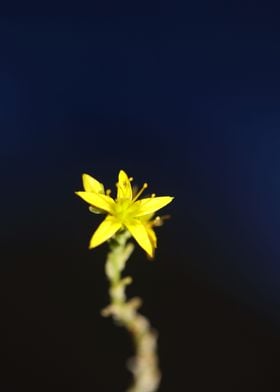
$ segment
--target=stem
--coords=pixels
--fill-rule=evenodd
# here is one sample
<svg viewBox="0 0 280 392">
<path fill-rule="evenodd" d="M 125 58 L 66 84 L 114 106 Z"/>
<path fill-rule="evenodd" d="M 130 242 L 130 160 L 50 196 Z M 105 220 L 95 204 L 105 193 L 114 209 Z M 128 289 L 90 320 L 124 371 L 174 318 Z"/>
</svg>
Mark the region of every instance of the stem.
<svg viewBox="0 0 280 392">
<path fill-rule="evenodd" d="M 125 290 L 127 285 L 132 282 L 132 277 L 121 278 L 121 274 L 125 267 L 127 261 L 134 249 L 134 245 L 126 242 L 130 237 L 129 231 L 122 231 L 114 236 L 110 243 L 111 250 L 108 255 L 105 267 L 105 272 L 110 284 L 109 290 L 111 303 L 102 312 L 102 316 L 112 316 L 117 323 L 127 329 L 132 337 L 135 349 L 135 357 L 129 360 L 128 365 L 129 370 L 133 373 L 133 382 L 127 392 L 153 392 L 157 391 L 161 377 L 158 365 L 157 348 L 157 334 L 151 327 L 147 318 L 138 313 L 138 309 L 141 305 L 141 299 L 136 297 L 127 301 Z"/>
</svg>

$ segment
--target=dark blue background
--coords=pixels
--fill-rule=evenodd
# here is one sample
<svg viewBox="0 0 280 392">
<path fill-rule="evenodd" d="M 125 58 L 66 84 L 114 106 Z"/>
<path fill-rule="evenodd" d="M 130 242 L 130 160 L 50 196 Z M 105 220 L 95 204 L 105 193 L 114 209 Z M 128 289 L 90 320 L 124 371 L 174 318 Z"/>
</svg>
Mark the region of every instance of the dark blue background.
<svg viewBox="0 0 280 392">
<path fill-rule="evenodd" d="M 3 14 L 0 18 L 0 107 L 2 194 L 1 277 L 3 358 L 4 362 L 1 390 L 20 391 L 26 387 L 33 391 L 123 391 L 130 378 L 123 365 L 131 352 L 128 336 L 99 315 L 99 311 L 108 301 L 103 270 L 106 246 L 90 252 L 86 249 L 89 238 L 99 221 L 72 192 L 81 188 L 81 172 L 88 172 L 112 188 L 121 167 L 140 184 L 148 180 L 151 190 L 160 195 L 175 195 L 175 200 L 165 211 L 172 214 L 172 220 L 158 230 L 159 244 L 156 262 L 150 263 L 138 249 L 128 268 L 135 281 L 128 294 L 144 297 L 144 310 L 160 333 L 160 355 L 164 375 L 161 391 L 189 390 L 195 392 L 211 389 L 218 391 L 273 391 L 280 387 L 277 360 L 279 356 L 279 311 L 280 145 L 280 45 L 279 9 L 276 3 L 245 1 L 214 2 L 201 1 L 189 5 L 167 2 L 148 4 L 103 4 L 84 7 L 68 4 L 53 11 L 33 8 L 31 12 L 18 8 L 12 16 Z"/>
</svg>

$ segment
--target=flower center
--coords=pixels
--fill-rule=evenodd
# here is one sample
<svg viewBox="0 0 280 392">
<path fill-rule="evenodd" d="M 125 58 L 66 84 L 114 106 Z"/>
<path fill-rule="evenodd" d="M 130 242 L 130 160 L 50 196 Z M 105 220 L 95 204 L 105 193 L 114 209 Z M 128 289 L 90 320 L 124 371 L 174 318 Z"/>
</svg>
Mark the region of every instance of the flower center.
<svg viewBox="0 0 280 392">
<path fill-rule="evenodd" d="M 132 200 L 124 199 L 118 199 L 118 201 L 116 202 L 114 214 L 122 223 L 128 216 L 129 214 L 129 208 L 133 203 L 133 201 Z"/>
</svg>

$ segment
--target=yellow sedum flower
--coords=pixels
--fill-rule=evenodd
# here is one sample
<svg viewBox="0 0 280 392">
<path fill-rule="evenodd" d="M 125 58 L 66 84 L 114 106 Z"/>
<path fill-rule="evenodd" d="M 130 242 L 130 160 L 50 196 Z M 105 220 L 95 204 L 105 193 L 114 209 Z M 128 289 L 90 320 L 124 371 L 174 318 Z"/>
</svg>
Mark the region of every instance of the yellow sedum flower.
<svg viewBox="0 0 280 392">
<path fill-rule="evenodd" d="M 89 248 L 95 248 L 113 236 L 119 229 L 127 229 L 137 242 L 146 252 L 150 257 L 154 257 L 154 251 L 156 247 L 157 238 L 153 228 L 156 224 L 156 220 L 151 220 L 154 212 L 162 208 L 171 202 L 174 198 L 169 196 L 156 197 L 154 196 L 137 200 L 143 191 L 147 188 L 146 182 L 140 191 L 134 197 L 131 185 L 132 178 L 128 177 L 124 170 L 120 170 L 117 185 L 117 196 L 115 200 L 109 196 L 110 191 L 105 192 L 103 184 L 87 174 L 83 174 L 83 182 L 84 190 L 75 193 L 89 204 L 92 212 L 99 213 L 106 213 L 107 215 L 103 222 L 99 226 L 94 233 L 90 241 Z"/>
</svg>

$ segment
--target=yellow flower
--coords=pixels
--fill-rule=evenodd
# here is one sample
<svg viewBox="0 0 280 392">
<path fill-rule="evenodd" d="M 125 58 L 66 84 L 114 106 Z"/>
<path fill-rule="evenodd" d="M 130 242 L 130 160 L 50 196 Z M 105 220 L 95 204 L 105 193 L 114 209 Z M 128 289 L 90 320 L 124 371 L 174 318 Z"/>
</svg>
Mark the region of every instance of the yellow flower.
<svg viewBox="0 0 280 392">
<path fill-rule="evenodd" d="M 137 199 L 147 187 L 146 182 L 140 191 L 134 197 L 131 185 L 132 178 L 128 178 L 127 174 L 122 170 L 120 170 L 117 185 L 117 196 L 115 200 L 109 196 L 110 191 L 105 192 L 103 184 L 87 174 L 83 174 L 83 181 L 84 191 L 76 192 L 76 194 L 89 204 L 92 212 L 99 213 L 106 213 L 107 215 L 103 222 L 99 226 L 94 233 L 90 241 L 89 248 L 95 248 L 113 236 L 119 229 L 127 229 L 137 242 L 146 252 L 150 257 L 154 257 L 154 251 L 156 247 L 156 235 L 153 229 L 156 224 L 156 219 L 151 221 L 154 212 L 162 208 L 171 202 L 174 198 L 168 196 L 158 197 L 153 196 L 139 200 Z"/>
</svg>

